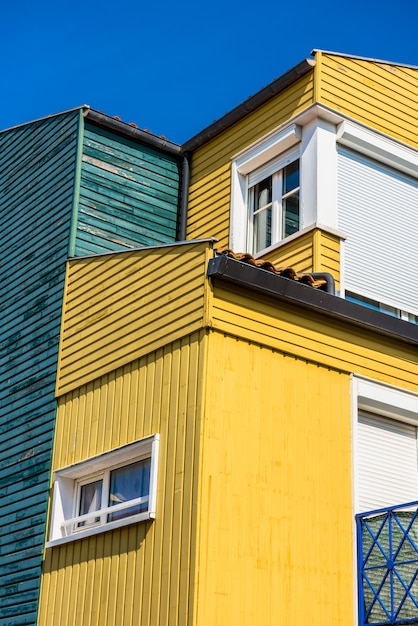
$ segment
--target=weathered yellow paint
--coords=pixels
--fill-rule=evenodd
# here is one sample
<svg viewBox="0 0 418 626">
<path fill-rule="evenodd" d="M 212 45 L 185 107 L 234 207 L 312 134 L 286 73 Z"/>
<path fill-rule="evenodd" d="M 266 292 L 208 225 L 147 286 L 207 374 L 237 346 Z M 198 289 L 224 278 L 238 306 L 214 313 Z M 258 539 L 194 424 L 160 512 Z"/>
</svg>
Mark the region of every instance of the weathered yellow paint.
<svg viewBox="0 0 418 626">
<path fill-rule="evenodd" d="M 61 397 L 57 417 L 53 470 L 156 432 L 160 433 L 160 455 L 158 473 L 157 518 L 153 521 L 137 524 L 46 550 L 40 600 L 39 626 L 153 626 L 194 624 L 193 601 L 196 576 L 194 547 L 198 530 L 196 508 L 199 480 L 196 460 L 199 456 L 201 412 L 205 381 L 205 331 L 200 331 L 149 354 Z"/>
<path fill-rule="evenodd" d="M 231 158 L 240 151 L 313 103 L 313 72 L 310 72 L 260 108 L 247 116 L 242 120 L 193 153 L 187 227 L 187 239 L 193 239 L 211 236 L 218 238 L 220 247 L 227 247 L 229 240 L 229 210 L 231 190 Z"/>
<path fill-rule="evenodd" d="M 338 111 L 413 146 L 418 148 L 418 69 L 411 68 L 370 60 L 365 60 L 324 53 L 316 54 L 316 60 L 320 65 L 320 80 L 318 100 Z"/>
<path fill-rule="evenodd" d="M 352 500 L 350 434 L 350 388 L 348 376 L 221 333 L 212 333 L 209 345 L 204 441 L 199 509 L 200 540 L 198 548 L 199 581 L 196 624 L 203 626 L 221 625 L 242 626 L 286 624 L 320 626 L 329 622 L 330 614 L 334 624 L 349 626 L 354 623 L 352 540 Z"/>
<path fill-rule="evenodd" d="M 68 263 L 68 275 L 65 294 L 57 384 L 57 395 L 62 394 L 165 344 L 204 326 L 205 270 L 211 251 L 212 244 L 208 241 L 183 243 L 180 253 L 178 245 L 168 246 L 74 259 Z"/>
</svg>

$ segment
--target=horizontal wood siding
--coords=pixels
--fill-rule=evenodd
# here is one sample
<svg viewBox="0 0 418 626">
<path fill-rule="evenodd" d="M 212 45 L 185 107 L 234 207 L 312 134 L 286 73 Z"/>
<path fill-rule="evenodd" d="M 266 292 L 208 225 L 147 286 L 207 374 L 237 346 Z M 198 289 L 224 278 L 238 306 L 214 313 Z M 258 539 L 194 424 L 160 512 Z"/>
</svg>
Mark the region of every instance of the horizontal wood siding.
<svg viewBox="0 0 418 626">
<path fill-rule="evenodd" d="M 345 114 L 413 146 L 418 148 L 418 69 L 404 67 L 371 61 L 330 55 L 322 53 L 319 70 L 320 80 L 318 91 L 320 101 Z"/>
<path fill-rule="evenodd" d="M 233 126 L 193 153 L 187 227 L 187 238 L 192 239 L 212 236 L 218 238 L 221 248 L 229 245 L 229 222 L 231 187 L 231 158 L 236 154 L 308 106 L 313 103 L 313 73 L 309 73 L 280 94 Z"/>
<path fill-rule="evenodd" d="M 268 260 L 274 264 L 276 268 L 287 267 L 292 267 L 298 272 L 312 272 L 314 264 L 314 252 L 313 231 L 295 238 L 291 241 L 281 245 L 263 256 L 263 259 Z"/>
<path fill-rule="evenodd" d="M 289 242 L 282 244 L 262 257 L 274 264 L 276 268 L 291 267 L 297 271 L 302 273 L 319 272 L 329 272 L 333 277 L 337 286 L 339 286 L 340 274 L 340 238 L 318 228 L 309 231 L 296 237 Z"/>
<path fill-rule="evenodd" d="M 174 157 L 116 135 L 90 124 L 85 124 L 84 134 L 75 254 L 79 256 L 99 252 L 108 251 L 174 242 L 176 238 L 178 215 L 180 167 L 179 162 Z"/>
<path fill-rule="evenodd" d="M 205 271 L 211 248 L 209 242 L 191 243 L 187 244 L 147 249 L 72 260 L 68 266 L 68 275 L 62 331 L 62 340 L 56 393 L 61 394 L 188 333 L 204 325 L 205 287 Z"/>
<path fill-rule="evenodd" d="M 54 394 L 65 271 L 70 228 L 77 138 L 78 111 L 26 125 L 0 133 L 0 435 L 0 482 L 2 497 L 0 517 L 0 624 L 10 626 L 35 625 L 41 570 L 50 475 L 50 467 L 56 406 Z"/>
<path fill-rule="evenodd" d="M 348 373 L 353 373 L 409 389 L 418 392 L 418 355 L 415 348 L 401 345 L 397 341 L 378 336 L 370 332 L 316 314 L 262 297 L 248 297 L 248 293 L 237 289 L 232 291 L 215 284 L 212 314 L 212 326 L 219 330 L 280 351 Z"/>
<path fill-rule="evenodd" d="M 315 266 L 315 271 L 329 272 L 333 276 L 337 288 L 339 288 L 340 281 L 341 261 L 341 240 L 337 235 L 333 235 L 325 231 L 318 230 L 317 232 L 319 249 L 318 254 L 319 259 L 317 264 Z"/>
<path fill-rule="evenodd" d="M 204 445 L 199 513 L 200 533 L 197 626 L 228 625 L 249 626 L 287 624 L 297 626 L 322 626 L 330 621 L 341 626 L 354 624 L 351 456 L 350 439 L 350 381 L 348 376 L 253 343 L 214 332 L 209 338 L 208 369 L 209 375 L 206 396 Z"/>
<path fill-rule="evenodd" d="M 196 461 L 199 455 L 201 408 L 204 376 L 205 331 L 200 331 L 163 347 L 59 399 L 53 467 L 60 467 L 155 433 L 160 433 L 156 520 L 136 524 L 46 550 L 41 592 L 39 626 L 189 626 L 193 624 L 193 606 L 195 571 L 195 543 L 198 530 L 195 511 L 198 485 L 198 469 Z"/>
</svg>

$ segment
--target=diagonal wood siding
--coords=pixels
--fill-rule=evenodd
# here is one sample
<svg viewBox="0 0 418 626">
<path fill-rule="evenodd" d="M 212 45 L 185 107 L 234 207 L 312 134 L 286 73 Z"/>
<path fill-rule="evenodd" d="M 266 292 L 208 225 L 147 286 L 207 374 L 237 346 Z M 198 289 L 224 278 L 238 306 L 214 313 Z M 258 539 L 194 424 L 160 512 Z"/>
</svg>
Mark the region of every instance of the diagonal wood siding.
<svg viewBox="0 0 418 626">
<path fill-rule="evenodd" d="M 206 265 L 213 245 L 208 241 L 99 256 L 69 261 L 68 270 L 67 289 L 63 319 L 61 352 L 58 371 L 57 390 L 58 396 L 135 358 L 203 326 L 205 322 L 205 309 L 206 303 L 205 280 Z"/>
<path fill-rule="evenodd" d="M 357 59 L 322 53 L 316 54 L 317 63 L 316 70 L 317 74 L 319 101 L 337 110 L 374 128 L 418 148 L 418 69 L 404 67 L 367 60 Z"/>
<path fill-rule="evenodd" d="M 198 529 L 195 511 L 198 485 L 198 465 L 202 395 L 204 391 L 205 334 L 202 330 L 136 360 L 60 398 L 57 419 L 53 468 L 61 467 L 154 433 L 160 433 L 156 520 L 137 524 L 46 550 L 38 626 L 170 626 L 189 626 L 193 624 L 193 607 L 195 572 L 195 546 Z"/>
<path fill-rule="evenodd" d="M 56 405 L 54 394 L 62 300 L 71 216 L 78 120 L 78 111 L 26 125 L 0 133 L 0 432 L 0 482 L 2 497 L 0 516 L 0 623 L 9 626 L 34 625 L 36 621 L 50 474 L 50 465 Z"/>
<path fill-rule="evenodd" d="M 236 154 L 308 106 L 313 103 L 313 72 L 311 72 L 256 111 L 252 113 L 193 153 L 189 199 L 187 233 L 187 238 L 217 237 L 220 247 L 227 247 L 229 240 L 229 230 L 231 183 L 231 158 Z"/>
<path fill-rule="evenodd" d="M 168 243 L 176 240 L 179 198 L 180 164 L 176 158 L 112 133 L 91 124 L 85 123 L 83 137 L 83 143 L 75 249 L 75 257 L 100 252 Z"/>
</svg>

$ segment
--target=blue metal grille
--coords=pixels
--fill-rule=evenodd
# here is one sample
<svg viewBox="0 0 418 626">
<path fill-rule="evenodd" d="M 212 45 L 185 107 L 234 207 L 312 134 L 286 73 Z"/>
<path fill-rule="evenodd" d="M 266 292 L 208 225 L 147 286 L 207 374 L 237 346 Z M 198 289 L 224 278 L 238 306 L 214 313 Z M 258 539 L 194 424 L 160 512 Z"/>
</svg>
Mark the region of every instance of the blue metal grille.
<svg viewBox="0 0 418 626">
<path fill-rule="evenodd" d="M 356 515 L 358 547 L 358 567 L 359 625 L 374 625 L 372 626 L 418 623 L 418 501 L 384 509 Z"/>
</svg>

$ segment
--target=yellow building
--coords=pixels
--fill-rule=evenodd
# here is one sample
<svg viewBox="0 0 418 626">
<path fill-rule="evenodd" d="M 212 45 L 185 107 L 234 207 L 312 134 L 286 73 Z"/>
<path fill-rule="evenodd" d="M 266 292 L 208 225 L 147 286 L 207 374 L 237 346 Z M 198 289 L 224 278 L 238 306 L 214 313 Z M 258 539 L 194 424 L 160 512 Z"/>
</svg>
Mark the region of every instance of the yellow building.
<svg viewBox="0 0 418 626">
<path fill-rule="evenodd" d="M 74 259 L 68 261 L 56 393 L 58 400 L 49 519 L 38 619 L 39 626 L 250 626 L 398 623 L 418 619 L 418 594 L 415 508 L 398 506 L 418 499 L 417 440 L 418 412 L 418 289 L 409 276 L 417 254 L 416 223 L 410 220 L 417 196 L 417 69 L 316 51 L 315 58 L 305 61 L 184 145 L 191 167 L 185 242 Z M 327 282 L 319 287 L 292 280 L 255 264 L 254 256 L 321 276 Z M 375 236 L 364 242 L 368 227 L 360 221 L 366 205 Z M 251 253 L 246 257 L 216 251 L 220 247 Z M 399 209 L 394 229 L 393 200 L 396 195 Z M 396 281 L 388 268 L 399 262 Z"/>
</svg>

